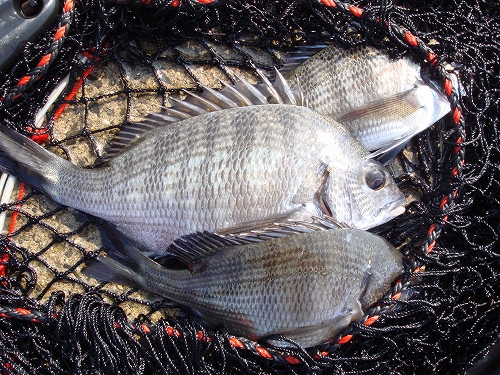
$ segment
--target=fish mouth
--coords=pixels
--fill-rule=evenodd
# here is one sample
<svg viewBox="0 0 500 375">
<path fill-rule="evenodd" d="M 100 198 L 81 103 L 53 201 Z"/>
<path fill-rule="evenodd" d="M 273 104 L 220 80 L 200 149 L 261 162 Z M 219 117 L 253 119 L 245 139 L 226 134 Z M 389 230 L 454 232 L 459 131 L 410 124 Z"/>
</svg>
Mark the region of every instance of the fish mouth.
<svg viewBox="0 0 500 375">
<path fill-rule="evenodd" d="M 393 218 L 398 216 L 404 213 L 405 209 L 404 204 L 406 203 L 406 199 L 407 198 L 403 197 L 402 198 L 386 204 L 382 207 L 381 212 L 385 212 L 386 214 L 385 216 Z"/>
</svg>

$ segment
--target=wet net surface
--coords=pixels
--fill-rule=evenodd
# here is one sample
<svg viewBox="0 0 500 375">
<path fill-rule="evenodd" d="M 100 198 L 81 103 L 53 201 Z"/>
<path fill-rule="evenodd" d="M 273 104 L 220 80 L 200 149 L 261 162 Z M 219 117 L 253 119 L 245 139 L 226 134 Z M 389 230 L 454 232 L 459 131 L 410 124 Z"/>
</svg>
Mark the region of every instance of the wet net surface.
<svg viewBox="0 0 500 375">
<path fill-rule="evenodd" d="M 381 229 L 381 234 L 412 260 L 384 300 L 333 341 L 313 350 L 274 348 L 269 342 L 256 343 L 227 335 L 223 328 L 210 332 L 189 316 L 180 315 L 161 298 L 117 285 L 102 284 L 81 274 L 81 267 L 102 251 L 95 220 L 70 208 L 61 207 L 19 182 L 0 210 L 5 213 L 9 234 L 1 237 L 0 282 L 0 367 L 5 374 L 54 373 L 317 373 L 359 374 L 464 373 L 499 337 L 500 266 L 498 249 L 499 221 L 499 52 L 500 6 L 495 2 L 447 1 L 348 4 L 330 1 L 288 1 L 162 2 L 66 2 L 61 5 L 59 22 L 38 43 L 26 46 L 24 59 L 0 75 L 0 121 L 45 144 L 51 150 L 83 167 L 98 163 L 106 143 L 119 129 L 168 103 L 167 96 L 183 97 L 181 89 L 196 89 L 198 84 L 220 88 L 217 78 L 230 80 L 227 67 L 254 82 L 253 67 L 268 69 L 281 63 L 290 47 L 332 40 L 345 47 L 365 42 L 390 51 L 394 56 L 409 55 L 417 61 L 438 59 L 436 64 L 427 63 L 451 100 L 453 113 L 415 139 L 397 164 L 415 172 L 398 176 L 400 187 L 417 191 L 421 197 L 400 218 Z M 67 75 L 69 83 L 47 114 L 42 130 L 35 130 L 35 117 L 47 98 Z M 459 69 L 463 95 L 449 82 L 441 61 L 452 63 Z M 404 302 L 400 295 L 412 295 Z"/>
</svg>

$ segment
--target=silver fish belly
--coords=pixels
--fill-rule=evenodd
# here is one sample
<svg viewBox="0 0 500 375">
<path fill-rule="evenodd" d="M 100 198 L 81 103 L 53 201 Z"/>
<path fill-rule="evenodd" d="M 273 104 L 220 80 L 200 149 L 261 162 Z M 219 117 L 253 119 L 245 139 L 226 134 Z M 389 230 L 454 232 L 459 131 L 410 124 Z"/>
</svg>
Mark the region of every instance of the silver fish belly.
<svg viewBox="0 0 500 375">
<path fill-rule="evenodd" d="M 342 125 L 328 120 L 307 108 L 288 105 L 270 105 L 237 108 L 214 112 L 177 122 L 146 133 L 101 168 L 81 169 L 58 157 L 18 134 L 5 128 L 0 133 L 0 169 L 19 174 L 22 179 L 60 204 L 70 206 L 111 222 L 142 248 L 160 254 L 179 236 L 202 230 L 211 231 L 261 219 L 277 220 L 289 217 L 306 221 L 313 216 L 332 215 L 334 219 L 351 227 L 366 229 L 383 223 L 404 212 L 404 196 L 384 167 L 367 157 L 368 153 Z"/>
<path fill-rule="evenodd" d="M 196 272 L 168 269 L 149 259 L 128 243 L 123 244 L 119 238 L 111 237 L 112 249 L 84 271 L 87 275 L 103 280 L 121 283 L 162 295 L 191 308 L 212 326 L 225 325 L 231 334 L 256 339 L 273 334 L 285 335 L 305 347 L 321 344 L 331 339 L 352 321 L 361 318 L 366 309 L 381 298 L 388 290 L 391 283 L 402 271 L 402 255 L 382 238 L 365 231 L 350 229 L 330 229 L 311 233 L 299 234 L 252 244 L 224 247 L 213 255 L 203 260 L 201 269 Z"/>
</svg>

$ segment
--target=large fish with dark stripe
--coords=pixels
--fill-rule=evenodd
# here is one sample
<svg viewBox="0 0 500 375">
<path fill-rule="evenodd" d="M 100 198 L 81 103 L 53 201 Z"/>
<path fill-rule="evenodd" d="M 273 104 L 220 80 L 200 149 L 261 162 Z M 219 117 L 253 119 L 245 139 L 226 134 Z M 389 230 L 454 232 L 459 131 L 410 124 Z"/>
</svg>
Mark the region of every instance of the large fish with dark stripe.
<svg viewBox="0 0 500 375">
<path fill-rule="evenodd" d="M 84 211 L 115 224 L 120 231 L 144 249 L 154 253 L 163 253 L 176 238 L 200 230 L 214 231 L 251 222 L 256 225 L 291 219 L 307 221 L 316 216 L 330 215 L 337 221 L 353 228 L 367 229 L 386 222 L 404 212 L 405 198 L 386 169 L 377 162 L 368 158 L 368 152 L 356 141 L 345 127 L 303 107 L 277 104 L 236 108 L 208 113 L 164 126 L 156 126 L 164 119 L 151 115 L 145 123 L 132 125 L 120 134 L 110 150 L 110 160 L 100 168 L 86 169 L 80 168 L 44 149 L 32 141 L 5 127 L 0 127 L 0 170 L 14 174 L 58 203 Z"/>
</svg>

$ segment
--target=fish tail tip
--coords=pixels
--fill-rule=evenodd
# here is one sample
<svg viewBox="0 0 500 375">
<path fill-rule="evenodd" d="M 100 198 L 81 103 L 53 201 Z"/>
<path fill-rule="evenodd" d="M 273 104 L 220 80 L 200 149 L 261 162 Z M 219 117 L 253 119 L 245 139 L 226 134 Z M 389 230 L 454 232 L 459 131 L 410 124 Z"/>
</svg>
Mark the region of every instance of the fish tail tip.
<svg viewBox="0 0 500 375">
<path fill-rule="evenodd" d="M 53 181 L 57 181 L 58 176 L 56 170 L 67 166 L 67 161 L 48 151 L 30 139 L 12 129 L 4 125 L 0 124 L 0 171 L 15 175 L 33 187 L 44 192 L 50 196 L 50 192 L 53 187 Z"/>
</svg>

